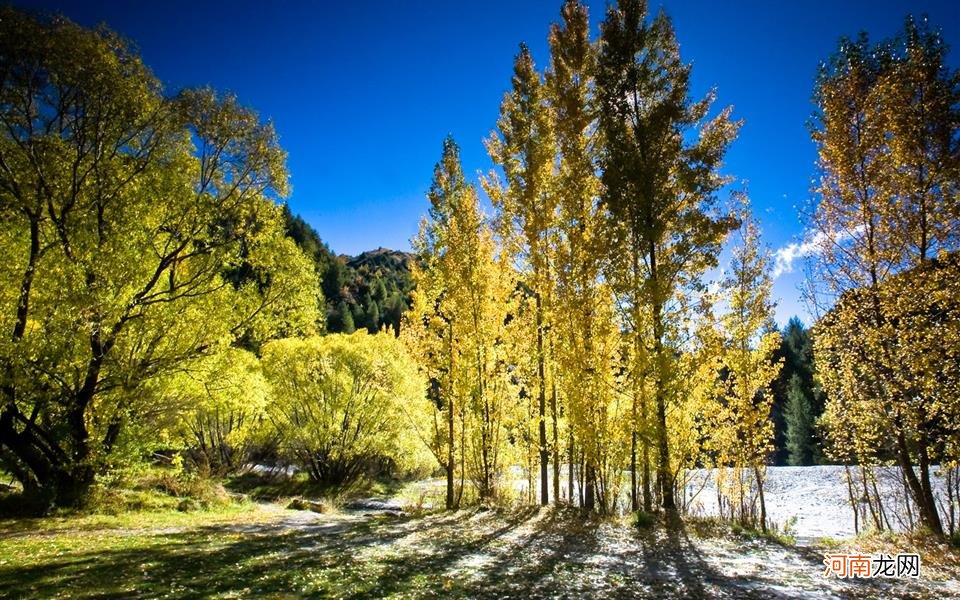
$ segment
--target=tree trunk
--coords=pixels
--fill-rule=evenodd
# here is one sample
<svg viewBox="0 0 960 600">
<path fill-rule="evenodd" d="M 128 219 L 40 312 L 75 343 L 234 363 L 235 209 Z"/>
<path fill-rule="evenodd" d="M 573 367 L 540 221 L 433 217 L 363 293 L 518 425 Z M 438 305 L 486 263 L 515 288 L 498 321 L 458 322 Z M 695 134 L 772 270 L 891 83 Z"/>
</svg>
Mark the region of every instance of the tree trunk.
<svg viewBox="0 0 960 600">
<path fill-rule="evenodd" d="M 455 450 L 454 421 L 454 414 L 455 408 L 453 378 L 454 368 L 453 337 L 453 320 L 448 320 L 448 358 L 449 366 L 447 391 L 446 395 L 448 436 L 446 470 L 447 479 L 446 500 L 446 510 L 453 510 L 455 503 L 454 493 L 455 471 L 455 462 L 454 458 Z"/>
<path fill-rule="evenodd" d="M 575 483 L 574 470 L 574 441 L 572 427 L 569 432 L 568 468 L 568 500 L 571 505 L 575 504 L 574 492 L 575 488 L 574 481 Z"/>
<path fill-rule="evenodd" d="M 546 399 L 545 360 L 544 351 L 541 300 L 539 294 L 536 298 L 536 307 L 537 313 L 536 317 L 539 389 L 539 440 L 540 462 L 540 504 L 545 505 L 549 504 L 549 482 L 548 473 L 549 451 L 547 445 L 546 420 Z"/>
<path fill-rule="evenodd" d="M 636 512 L 639 510 L 637 476 L 637 464 L 636 439 L 637 435 L 635 430 L 631 432 L 631 496 L 631 511 Z"/>
<path fill-rule="evenodd" d="M 454 403 L 452 393 L 448 399 L 448 446 L 446 470 L 447 476 L 446 508 L 451 511 L 454 507 L 455 458 L 454 415 Z"/>
<path fill-rule="evenodd" d="M 667 383 L 664 378 L 665 363 L 668 359 L 663 341 L 665 334 L 665 329 L 663 321 L 663 305 L 660 298 L 660 292 L 657 288 L 659 284 L 657 265 L 657 254 L 655 244 L 651 241 L 649 245 L 649 261 L 652 281 L 654 289 L 654 295 L 652 303 L 654 339 L 654 356 L 656 371 L 655 389 L 656 415 L 656 437 L 658 456 L 657 474 L 661 495 L 661 506 L 668 511 L 676 510 L 670 467 L 669 448 L 667 435 L 665 387 Z"/>
<path fill-rule="evenodd" d="M 658 451 L 658 461 L 657 476 L 660 487 L 662 507 L 668 511 L 676 510 L 672 478 L 670 468 L 669 450 L 666 426 L 666 411 L 665 400 L 658 390 L 657 402 L 658 433 L 657 437 Z"/>
<path fill-rule="evenodd" d="M 652 509 L 651 478 L 649 459 L 649 443 L 644 435 L 641 441 L 642 451 L 642 469 L 641 473 L 642 479 L 643 506 L 645 512 L 650 513 Z"/>
<path fill-rule="evenodd" d="M 914 502 L 919 510 L 921 523 L 929 529 L 933 535 L 943 538 L 943 530 L 930 487 L 929 476 L 929 466 L 925 447 L 921 448 L 920 457 L 921 477 L 925 479 L 926 486 L 918 477 L 914 471 L 907 441 L 902 429 L 898 426 L 897 437 L 898 463 L 911 492 Z"/>
<path fill-rule="evenodd" d="M 588 511 L 592 511 L 595 509 L 596 477 L 595 471 L 592 464 L 588 463 L 586 466 L 585 483 L 585 490 L 583 507 Z"/>
<path fill-rule="evenodd" d="M 763 479 L 761 476 L 759 467 L 755 465 L 754 468 L 754 474 L 756 483 L 758 488 L 758 492 L 760 507 L 760 519 L 761 531 L 767 532 L 765 499 L 763 485 Z"/>
<path fill-rule="evenodd" d="M 558 406 L 556 383 L 552 381 L 551 410 L 552 426 L 553 448 L 553 494 L 555 503 L 559 503 L 560 499 L 560 453 L 558 423 Z"/>
</svg>

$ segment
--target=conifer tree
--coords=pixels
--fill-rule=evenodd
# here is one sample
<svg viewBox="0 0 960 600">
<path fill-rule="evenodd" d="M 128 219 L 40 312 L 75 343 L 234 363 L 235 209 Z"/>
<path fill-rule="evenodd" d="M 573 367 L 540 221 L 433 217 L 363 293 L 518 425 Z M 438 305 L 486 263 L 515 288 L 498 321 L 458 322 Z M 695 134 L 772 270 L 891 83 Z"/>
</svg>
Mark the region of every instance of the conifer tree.
<svg viewBox="0 0 960 600">
<path fill-rule="evenodd" d="M 796 466 L 813 465 L 814 450 L 813 439 L 814 415 L 810 399 L 803 387 L 800 376 L 794 372 L 790 379 L 787 395 L 787 403 L 785 415 L 786 429 L 786 445 L 788 452 L 788 464 Z"/>
</svg>

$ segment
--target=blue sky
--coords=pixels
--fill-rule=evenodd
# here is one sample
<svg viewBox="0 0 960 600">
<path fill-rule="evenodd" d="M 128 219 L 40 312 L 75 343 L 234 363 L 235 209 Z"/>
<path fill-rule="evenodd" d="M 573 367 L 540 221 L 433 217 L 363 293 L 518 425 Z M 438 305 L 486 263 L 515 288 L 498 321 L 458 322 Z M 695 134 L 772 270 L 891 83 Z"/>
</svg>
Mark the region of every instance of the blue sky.
<svg viewBox="0 0 960 600">
<path fill-rule="evenodd" d="M 527 42 L 540 66 L 547 64 L 547 27 L 558 18 L 561 0 L 457 2 L 197 2 L 98 2 L 94 0 L 13 0 L 18 6 L 62 13 L 82 25 L 107 24 L 136 43 L 144 59 L 171 92 L 187 86 L 208 85 L 233 92 L 246 104 L 274 122 L 286 151 L 292 185 L 291 208 L 311 223 L 335 252 L 353 254 L 377 246 L 406 249 L 426 206 L 425 193 L 445 135 L 453 134 L 461 146 L 465 171 L 471 174 L 491 168 L 482 143 L 494 126 L 519 42 Z M 653 11 L 663 7 L 673 19 L 684 59 L 693 63 L 693 91 L 698 96 L 715 86 L 719 106 L 734 105 L 734 115 L 746 123 L 728 155 L 725 169 L 749 191 L 767 243 L 775 250 L 800 241 L 803 233 L 798 209 L 807 203 L 816 154 L 806 126 L 812 110 L 810 100 L 817 64 L 836 49 L 838 38 L 865 30 L 876 40 L 896 34 L 906 14 L 927 15 L 951 46 L 960 46 L 960 11 L 954 3 L 938 1 L 824 1 L 790 2 L 739 0 L 730 2 L 667 0 L 649 3 Z M 802 275 L 798 266 L 776 279 L 777 319 L 782 325 L 793 314 L 807 315 L 796 290 Z M 607 2 L 589 2 L 592 26 L 596 32 Z M 949 59 L 954 68 L 960 61 L 958 48 Z"/>
</svg>

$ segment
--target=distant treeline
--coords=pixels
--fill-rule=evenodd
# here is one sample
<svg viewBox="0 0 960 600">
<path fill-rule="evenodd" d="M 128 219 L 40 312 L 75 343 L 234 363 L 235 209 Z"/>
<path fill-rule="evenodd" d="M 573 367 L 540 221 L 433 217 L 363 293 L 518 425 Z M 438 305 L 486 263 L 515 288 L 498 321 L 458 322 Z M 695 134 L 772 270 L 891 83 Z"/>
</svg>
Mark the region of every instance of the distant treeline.
<svg viewBox="0 0 960 600">
<path fill-rule="evenodd" d="M 409 298 L 413 285 L 410 272 L 411 254 L 383 248 L 364 252 L 354 257 L 334 254 L 308 223 L 285 207 L 284 214 L 287 234 L 314 261 L 321 283 L 327 331 L 333 333 L 351 333 L 364 327 L 372 334 L 386 327 L 398 335 L 402 315 L 409 306 Z"/>
</svg>

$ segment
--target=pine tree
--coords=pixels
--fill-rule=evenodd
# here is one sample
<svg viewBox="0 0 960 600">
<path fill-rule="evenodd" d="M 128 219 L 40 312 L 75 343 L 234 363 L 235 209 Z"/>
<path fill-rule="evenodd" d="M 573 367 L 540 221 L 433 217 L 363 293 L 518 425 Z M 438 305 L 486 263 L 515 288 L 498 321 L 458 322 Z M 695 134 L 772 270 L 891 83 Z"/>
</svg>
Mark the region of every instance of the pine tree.
<svg viewBox="0 0 960 600">
<path fill-rule="evenodd" d="M 806 328 L 799 318 L 792 317 L 782 331 L 780 349 L 774 354 L 774 360 L 783 360 L 783 366 L 773 388 L 774 399 L 772 413 L 774 424 L 775 463 L 779 465 L 787 464 L 790 452 L 787 446 L 787 415 L 790 409 L 790 398 L 791 380 L 795 375 L 799 377 L 799 389 L 808 401 L 813 423 L 822 414 L 824 405 L 823 392 L 814 380 L 813 341 L 810 329 Z M 808 442 L 812 451 L 810 464 L 816 464 L 822 460 L 819 442 L 812 426 L 808 431 L 811 437 Z"/>
<path fill-rule="evenodd" d="M 788 452 L 788 464 L 796 466 L 812 465 L 815 451 L 813 440 L 814 426 L 814 416 L 812 404 L 799 375 L 794 373 L 790 379 L 787 395 L 787 404 L 785 413 L 786 431 L 786 445 Z"/>
<path fill-rule="evenodd" d="M 349 307 L 345 302 L 341 302 L 337 310 L 338 316 L 338 322 L 339 328 L 334 331 L 350 334 L 354 332 L 356 328 L 352 313 Z"/>
<path fill-rule="evenodd" d="M 379 306 L 376 300 L 371 299 L 367 307 L 365 323 L 368 332 L 372 333 L 376 333 L 379 331 L 380 323 L 380 311 Z"/>
</svg>

